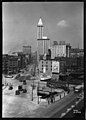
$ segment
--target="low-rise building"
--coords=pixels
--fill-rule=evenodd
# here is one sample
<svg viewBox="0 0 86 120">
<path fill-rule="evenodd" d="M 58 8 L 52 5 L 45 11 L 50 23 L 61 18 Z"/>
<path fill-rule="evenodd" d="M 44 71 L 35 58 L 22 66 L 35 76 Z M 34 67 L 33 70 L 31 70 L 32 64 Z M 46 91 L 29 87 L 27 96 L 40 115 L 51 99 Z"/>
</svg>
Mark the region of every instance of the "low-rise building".
<svg viewBox="0 0 86 120">
<path fill-rule="evenodd" d="M 40 60 L 39 63 L 39 71 L 40 73 L 44 73 L 44 71 L 47 75 L 51 75 L 55 73 L 57 74 L 66 72 L 65 71 L 65 61 L 57 60 L 51 59 L 53 60 Z"/>
<path fill-rule="evenodd" d="M 75 48 L 71 48 L 70 53 L 70 57 L 83 57 L 84 55 L 84 50 L 83 49 Z"/>
</svg>

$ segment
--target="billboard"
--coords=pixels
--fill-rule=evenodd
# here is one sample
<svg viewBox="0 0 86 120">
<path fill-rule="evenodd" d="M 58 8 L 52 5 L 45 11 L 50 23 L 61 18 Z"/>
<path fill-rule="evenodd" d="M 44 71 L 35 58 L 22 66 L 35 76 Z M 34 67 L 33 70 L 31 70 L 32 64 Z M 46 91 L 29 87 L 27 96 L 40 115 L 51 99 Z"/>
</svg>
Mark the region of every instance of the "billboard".
<svg viewBox="0 0 86 120">
<path fill-rule="evenodd" d="M 52 72 L 55 73 L 59 73 L 60 71 L 59 66 L 60 68 L 60 64 L 59 61 L 52 61 Z"/>
</svg>

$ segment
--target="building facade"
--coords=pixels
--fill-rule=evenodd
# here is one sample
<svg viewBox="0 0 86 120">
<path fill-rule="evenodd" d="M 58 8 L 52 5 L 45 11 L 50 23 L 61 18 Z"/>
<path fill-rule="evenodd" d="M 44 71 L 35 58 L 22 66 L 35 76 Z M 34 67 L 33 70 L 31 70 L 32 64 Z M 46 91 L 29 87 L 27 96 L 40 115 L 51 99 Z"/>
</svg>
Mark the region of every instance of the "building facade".
<svg viewBox="0 0 86 120">
<path fill-rule="evenodd" d="M 42 73 L 46 73 L 48 75 L 52 75 L 54 73 L 59 74 L 60 73 L 64 73 L 65 71 L 65 61 L 59 60 L 40 60 L 39 63 L 39 72 Z"/>
<path fill-rule="evenodd" d="M 23 53 L 25 56 L 27 60 L 27 64 L 29 64 L 31 60 L 31 46 L 23 46 Z"/>
<path fill-rule="evenodd" d="M 83 57 L 84 55 L 84 50 L 82 49 L 76 48 L 72 48 L 70 51 L 70 56 L 73 57 Z"/>
<path fill-rule="evenodd" d="M 2 57 L 2 73 L 7 74 L 8 74 L 8 69 L 9 71 L 8 66 L 9 66 L 8 61 L 8 55 L 6 54 L 5 53 Z"/>
<path fill-rule="evenodd" d="M 26 55 L 22 53 L 24 52 L 18 52 L 18 66 L 19 70 L 25 68 L 27 64 L 27 60 L 25 56 Z"/>
<path fill-rule="evenodd" d="M 55 57 L 70 57 L 70 51 L 71 47 L 70 44 L 65 44 L 64 40 L 61 44 L 61 41 L 58 45 L 58 43 L 54 41 L 53 47 L 52 45 L 51 48 L 51 59 L 55 59 Z"/>
<path fill-rule="evenodd" d="M 18 52 L 18 53 L 13 54 L 15 53 L 9 55 L 7 54 L 8 55 L 3 55 L 2 58 L 2 70 L 3 74 L 7 74 L 16 73 L 20 70 L 26 67 L 27 63 L 27 60 L 25 56 L 22 52 Z"/>
<path fill-rule="evenodd" d="M 9 56 L 8 61 L 8 70 L 9 68 L 8 74 L 13 73 L 17 73 L 18 71 L 18 56 Z"/>
</svg>

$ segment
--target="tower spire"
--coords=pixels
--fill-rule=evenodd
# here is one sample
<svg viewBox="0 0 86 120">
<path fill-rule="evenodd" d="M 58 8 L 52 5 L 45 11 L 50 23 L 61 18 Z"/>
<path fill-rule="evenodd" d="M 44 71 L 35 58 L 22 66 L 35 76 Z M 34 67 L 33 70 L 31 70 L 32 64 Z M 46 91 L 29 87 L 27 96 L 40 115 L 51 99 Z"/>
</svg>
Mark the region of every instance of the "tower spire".
<svg viewBox="0 0 86 120">
<path fill-rule="evenodd" d="M 40 17 L 38 24 L 38 26 L 43 26 L 42 18 Z"/>
</svg>

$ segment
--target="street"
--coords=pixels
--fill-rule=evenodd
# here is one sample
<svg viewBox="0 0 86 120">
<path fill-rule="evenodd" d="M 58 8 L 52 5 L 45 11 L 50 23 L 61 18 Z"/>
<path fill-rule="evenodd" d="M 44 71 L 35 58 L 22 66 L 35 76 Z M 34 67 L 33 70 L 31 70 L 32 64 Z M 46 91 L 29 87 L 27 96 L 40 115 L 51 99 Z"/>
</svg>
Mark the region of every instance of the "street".
<svg viewBox="0 0 86 120">
<path fill-rule="evenodd" d="M 76 99 L 76 97 L 77 95 L 72 92 L 70 94 L 60 100 L 59 100 L 54 103 L 47 106 L 43 108 L 40 108 L 40 107 L 32 111 L 34 112 L 29 116 L 32 118 L 36 118 L 34 117 L 41 118 L 55 118 L 53 117 L 59 118 L 62 112 L 65 112 L 63 111 L 67 110 L 68 107 L 75 103 Z M 25 117 L 29 117 L 28 113 L 26 113 L 22 116 Z"/>
<path fill-rule="evenodd" d="M 65 98 L 64 96 L 64 92 L 58 93 L 61 94 L 61 98 L 60 100 L 60 96 L 55 97 L 55 102 L 51 104 L 47 104 L 49 103 L 45 100 L 47 99 L 41 99 L 40 103 L 38 104 L 37 90 L 38 82 L 40 80 L 34 80 L 34 85 L 35 83 L 36 87 L 33 91 L 33 102 L 32 99 L 32 89 L 31 84 L 33 84 L 33 80 L 27 80 L 27 84 L 26 87 L 28 91 L 26 92 L 28 93 L 21 93 L 21 94 L 17 96 L 16 94 L 15 96 L 15 90 L 19 89 L 18 88 L 18 84 L 19 85 L 23 83 L 18 81 L 19 80 L 14 79 L 12 80 L 11 78 L 7 78 L 6 80 L 10 85 L 10 82 L 13 86 L 13 90 L 8 90 L 9 86 L 6 87 L 3 91 L 2 95 L 3 99 L 2 97 L 3 102 L 2 107 L 2 116 L 5 117 L 29 117 L 27 118 L 32 117 L 34 118 L 35 117 L 41 118 L 39 117 L 48 118 L 56 118 L 54 117 L 59 118 L 61 115 L 61 113 L 64 113 L 67 109 L 68 108 L 75 103 L 77 95 L 78 94 L 73 94 L 75 93 L 71 90 L 69 94 L 65 93 Z M 57 91 L 61 91 L 59 88 Z"/>
<path fill-rule="evenodd" d="M 11 90 L 9 90 L 9 86 L 5 86 L 7 87 L 4 89 L 3 88 L 2 95 L 2 116 L 5 117 L 18 117 L 22 116 L 21 117 L 26 114 L 28 114 L 28 118 L 30 113 L 30 115 L 34 112 L 32 111 L 38 108 L 38 107 L 43 109 L 44 108 L 47 106 L 48 106 L 48 105 L 47 101 L 42 99 L 40 102 L 40 104 L 38 104 L 37 89 L 37 87 L 33 90 L 33 102 L 32 99 L 32 90 L 31 83 L 32 85 L 33 81 L 34 80 L 30 81 L 28 79 L 26 87 L 28 91 L 26 92 L 28 93 L 21 93 L 21 94 L 17 96 L 16 94 L 15 96 L 15 90 L 19 89 L 18 88 L 18 85 L 22 85 L 22 82 L 17 81 L 19 80 L 13 79 L 13 80 L 10 78 L 6 78 L 7 83 L 10 84 L 10 82 L 13 86 L 13 89 Z M 36 86 L 38 85 L 38 81 L 40 80 L 36 80 L 35 79 L 34 83 Z M 59 100 L 60 99 L 58 95 L 56 99 L 57 100 Z M 63 92 L 62 95 L 63 96 L 64 96 Z M 58 90 L 59 92 L 59 89 Z"/>
</svg>

